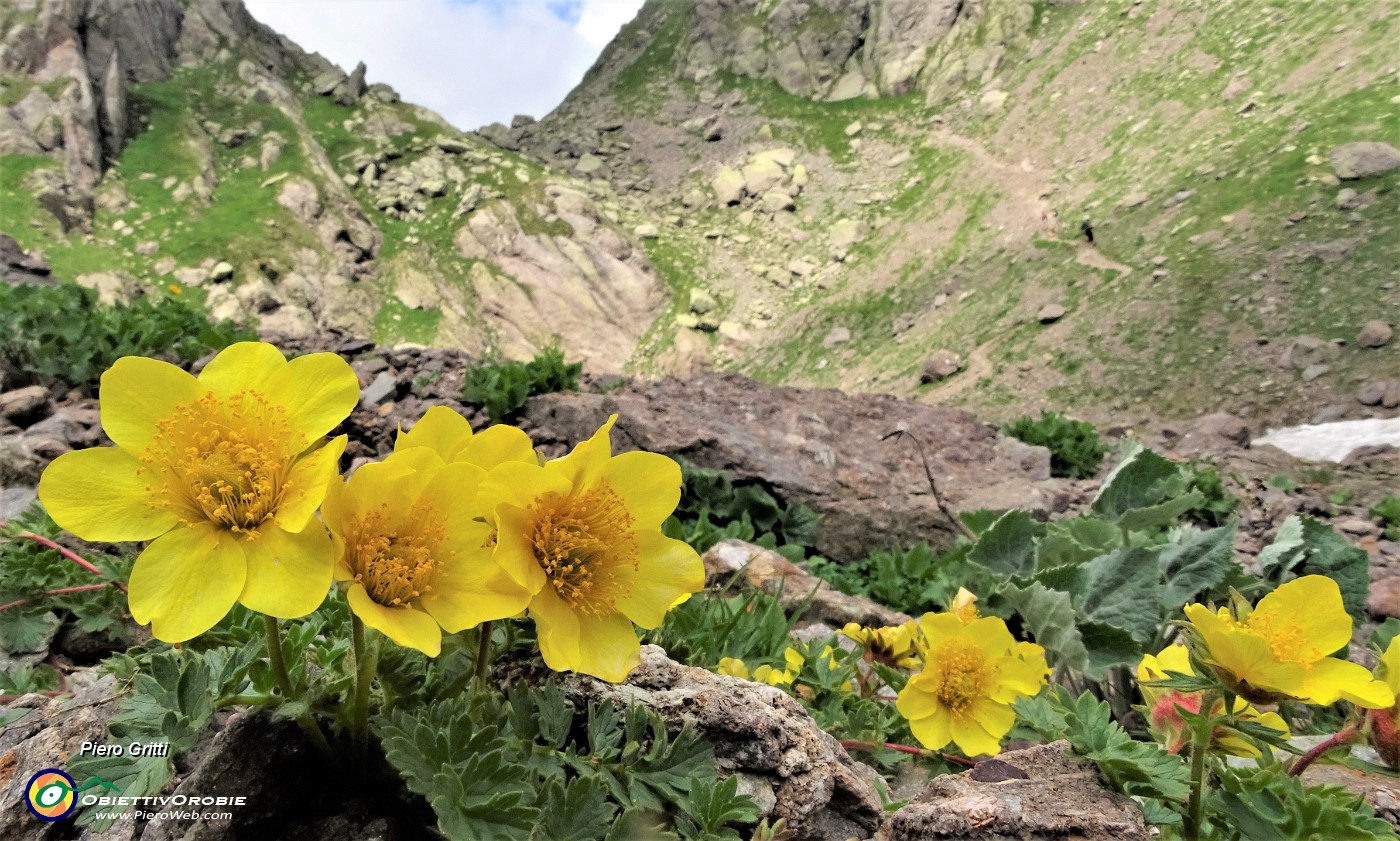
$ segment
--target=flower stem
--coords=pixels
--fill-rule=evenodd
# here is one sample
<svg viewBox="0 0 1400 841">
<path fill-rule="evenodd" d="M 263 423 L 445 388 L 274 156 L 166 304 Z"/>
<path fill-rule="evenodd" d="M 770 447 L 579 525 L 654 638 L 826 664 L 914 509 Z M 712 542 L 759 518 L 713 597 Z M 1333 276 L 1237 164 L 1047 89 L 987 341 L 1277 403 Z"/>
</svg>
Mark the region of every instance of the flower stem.
<svg viewBox="0 0 1400 841">
<path fill-rule="evenodd" d="M 878 744 L 854 740 L 840 740 L 839 744 L 846 750 L 874 751 L 883 748 L 913 755 L 931 758 L 940 758 L 950 762 L 970 768 L 975 766 L 975 762 L 966 758 L 921 748 L 889 742 Z"/>
<path fill-rule="evenodd" d="M 475 680 L 479 688 L 485 690 L 488 685 L 492 628 L 492 621 L 488 620 L 481 623 L 477 629 L 478 636 L 475 669 Z"/>
<path fill-rule="evenodd" d="M 283 696 L 283 703 L 295 700 L 297 695 L 285 662 L 281 646 L 280 629 L 276 618 L 265 614 L 265 627 L 269 661 L 273 670 L 274 677 Z M 295 720 L 316 749 L 328 758 L 331 754 L 331 748 L 322 731 L 307 709 L 295 715 Z"/>
<path fill-rule="evenodd" d="M 352 641 L 356 670 L 356 679 L 352 718 L 352 728 L 355 758 L 358 767 L 362 770 L 367 767 L 368 751 L 368 719 L 370 688 L 377 669 L 377 651 L 371 649 L 366 640 L 364 626 L 358 616 L 352 613 Z"/>
<path fill-rule="evenodd" d="M 1349 744 L 1359 732 L 1357 725 L 1348 723 L 1342 730 L 1311 748 L 1294 762 L 1287 773 L 1289 777 L 1298 777 L 1314 762 L 1325 753 L 1337 747 Z"/>
<path fill-rule="evenodd" d="M 1201 720 L 1193 724 L 1192 731 L 1190 788 L 1187 813 L 1185 817 L 1185 836 L 1188 841 L 1196 841 L 1203 837 L 1204 810 L 1207 757 L 1214 733 L 1214 722 L 1209 713 L 1218 699 L 1215 692 L 1206 692 L 1202 698 L 1200 708 L 1203 712 Z"/>
<path fill-rule="evenodd" d="M 275 678 L 284 697 L 288 701 L 294 700 L 296 694 L 285 662 L 281 645 L 279 625 L 276 618 L 268 615 L 264 615 L 268 654 Z"/>
<path fill-rule="evenodd" d="M 30 540 L 58 552 L 64 557 L 91 573 L 101 578 L 107 577 L 100 569 L 71 550 L 39 534 L 29 531 L 21 531 L 9 536 Z M 119 581 L 109 579 L 112 585 L 125 594 L 128 589 Z M 4 521 L 0 521 L 0 529 L 6 528 L 8 524 Z"/>
</svg>

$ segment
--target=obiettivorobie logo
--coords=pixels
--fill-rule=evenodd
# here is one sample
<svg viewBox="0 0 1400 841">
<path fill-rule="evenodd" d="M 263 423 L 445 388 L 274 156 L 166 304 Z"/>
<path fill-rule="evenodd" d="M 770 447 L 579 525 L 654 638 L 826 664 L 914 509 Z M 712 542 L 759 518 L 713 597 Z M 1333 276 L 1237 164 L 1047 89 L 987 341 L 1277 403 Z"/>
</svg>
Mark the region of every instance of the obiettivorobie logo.
<svg viewBox="0 0 1400 841">
<path fill-rule="evenodd" d="M 77 805 L 77 794 L 88 789 L 99 786 L 110 791 L 121 792 L 115 785 L 98 777 L 91 778 L 82 787 L 77 787 L 72 777 L 60 769 L 50 768 L 40 770 L 31 777 L 25 789 L 25 802 L 30 812 L 41 821 L 53 822 L 63 819 L 73 812 Z"/>
</svg>

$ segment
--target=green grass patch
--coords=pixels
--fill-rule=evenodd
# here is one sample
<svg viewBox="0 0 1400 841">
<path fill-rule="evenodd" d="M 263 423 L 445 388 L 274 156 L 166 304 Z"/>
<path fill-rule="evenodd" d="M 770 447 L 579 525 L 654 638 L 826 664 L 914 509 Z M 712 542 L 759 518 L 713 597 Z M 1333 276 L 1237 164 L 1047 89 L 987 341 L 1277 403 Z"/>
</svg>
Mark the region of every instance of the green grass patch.
<svg viewBox="0 0 1400 841">
<path fill-rule="evenodd" d="M 383 345 L 392 345 L 401 343 L 430 344 L 435 336 L 443 313 L 437 309 L 421 310 L 406 306 L 396 299 L 390 298 L 381 305 L 375 316 L 373 327 L 373 337 L 376 343 Z"/>
</svg>

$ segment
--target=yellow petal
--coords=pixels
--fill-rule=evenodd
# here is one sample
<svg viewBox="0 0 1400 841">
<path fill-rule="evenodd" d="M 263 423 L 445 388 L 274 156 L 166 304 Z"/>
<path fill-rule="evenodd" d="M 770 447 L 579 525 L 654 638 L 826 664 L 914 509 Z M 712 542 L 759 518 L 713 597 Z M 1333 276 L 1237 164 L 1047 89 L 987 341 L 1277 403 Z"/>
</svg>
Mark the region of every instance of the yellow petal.
<svg viewBox="0 0 1400 841">
<path fill-rule="evenodd" d="M 425 610 L 449 633 L 455 633 L 485 621 L 508 618 L 520 614 L 531 601 L 530 593 L 502 570 L 491 558 L 489 550 L 480 549 L 473 555 L 460 555 L 440 561 L 431 583 L 432 589 L 418 600 L 418 604 Z"/>
<path fill-rule="evenodd" d="M 1390 708 L 1396 701 L 1395 693 L 1382 681 L 1375 680 L 1369 671 L 1360 665 L 1333 658 L 1325 658 L 1311 665 L 1296 690 L 1288 692 L 1314 705 L 1327 705 L 1343 699 L 1363 708 L 1372 709 Z"/>
<path fill-rule="evenodd" d="M 1286 582 L 1262 599 L 1254 609 L 1248 624 L 1284 624 L 1296 629 L 1305 645 L 1316 647 L 1321 655 L 1333 654 L 1347 645 L 1351 637 L 1352 618 L 1346 613 L 1338 584 L 1331 578 L 1320 575 L 1308 575 Z"/>
<path fill-rule="evenodd" d="M 1390 641 L 1385 651 L 1379 659 L 1379 666 L 1377 672 L 1377 677 L 1383 679 L 1395 694 L 1400 695 L 1400 635 Z"/>
<path fill-rule="evenodd" d="M 940 750 L 946 747 L 953 739 L 950 726 L 951 718 L 946 712 L 926 717 L 909 720 L 910 730 L 917 740 L 926 748 L 932 750 Z"/>
<path fill-rule="evenodd" d="M 366 625 L 383 633 L 398 645 L 416 649 L 431 657 L 437 656 L 441 649 L 441 629 L 435 620 L 426 613 L 410 607 L 385 607 L 374 602 L 361 584 L 352 584 L 347 592 L 347 601 L 351 609 Z"/>
<path fill-rule="evenodd" d="M 121 357 L 101 377 L 99 395 L 100 414 L 103 429 L 116 444 L 134 453 L 142 452 L 151 445 L 155 435 L 157 421 L 172 416 L 178 404 L 193 402 L 206 392 L 206 388 L 186 371 L 168 363 L 143 357 Z"/>
<path fill-rule="evenodd" d="M 420 447 L 422 452 L 429 453 L 436 466 L 423 466 L 419 471 L 429 478 L 419 493 L 420 498 L 434 505 L 448 526 L 448 534 L 457 537 L 461 536 L 456 529 L 467 528 L 480 530 L 482 538 L 489 530 L 489 525 L 484 522 L 477 523 L 475 519 L 489 512 L 477 505 L 479 485 L 487 473 L 476 465 L 461 462 L 442 464 L 435 452 Z M 400 454 L 396 454 L 389 459 L 398 458 Z"/>
<path fill-rule="evenodd" d="M 950 726 L 952 739 L 967 756 L 994 755 L 1000 752 L 1000 736 L 989 733 L 980 722 L 967 715 L 951 717 Z"/>
<path fill-rule="evenodd" d="M 580 649 L 579 617 L 557 596 L 551 588 L 546 586 L 534 595 L 529 606 L 529 615 L 535 623 L 542 656 L 547 666 L 556 671 L 567 671 L 576 669 L 583 659 Z"/>
<path fill-rule="evenodd" d="M 199 375 L 199 381 L 223 399 L 236 390 L 263 390 L 270 377 L 287 365 L 284 355 L 273 345 L 261 342 L 242 342 L 229 346 L 215 356 Z"/>
<path fill-rule="evenodd" d="M 945 713 L 945 709 L 934 693 L 941 677 L 931 667 L 923 672 L 911 677 L 904 689 L 899 692 L 896 699 L 896 708 L 903 717 L 911 721 Z"/>
<path fill-rule="evenodd" d="M 497 543 L 493 553 L 493 560 L 515 580 L 533 594 L 546 589 L 546 576 L 537 559 L 531 537 L 534 519 L 533 513 L 511 505 L 502 505 L 497 508 L 495 518 L 498 530 Z"/>
<path fill-rule="evenodd" d="M 305 435 L 307 443 L 324 436 L 348 417 L 358 403 L 359 397 L 358 379 L 347 362 L 337 355 L 329 353 L 314 353 L 291 360 L 268 378 L 264 392 L 271 402 L 288 408 L 288 420 L 292 429 Z"/>
<path fill-rule="evenodd" d="M 640 643 L 632 622 L 620 614 L 612 614 L 599 617 L 579 616 L 579 643 L 580 659 L 570 668 L 574 671 L 590 675 L 611 683 L 621 683 L 640 663 Z"/>
<path fill-rule="evenodd" d="M 735 658 L 727 657 L 722 657 L 716 669 L 716 673 L 741 679 L 749 680 L 749 672 L 743 661 Z"/>
<path fill-rule="evenodd" d="M 331 583 L 335 547 L 330 536 L 320 522 L 311 522 L 301 533 L 290 533 L 276 528 L 264 529 L 258 539 L 245 544 L 248 573 L 239 601 L 252 610 L 279 618 L 297 618 L 311 613 L 324 601 Z"/>
<path fill-rule="evenodd" d="M 154 474 L 138 475 L 142 465 L 136 458 L 120 448 L 95 448 L 62 454 L 50 464 L 41 477 L 38 488 L 38 495 L 49 514 L 60 527 L 86 540 L 110 542 L 153 539 L 175 527 L 179 521 L 178 513 L 158 506 L 162 496 L 147 487 Z"/>
<path fill-rule="evenodd" d="M 534 500 L 547 494 L 569 494 L 574 487 L 564 474 L 538 465 L 521 462 L 505 462 L 490 470 L 479 486 L 479 493 L 483 500 L 483 504 L 493 509 L 496 505 L 504 503 L 527 509 Z"/>
<path fill-rule="evenodd" d="M 329 485 L 334 481 L 338 484 L 339 460 L 347 444 L 347 436 L 343 435 L 329 441 L 315 452 L 298 460 L 289 473 L 289 486 L 283 497 L 273 521 L 277 527 L 287 531 L 297 532 L 306 528 L 317 508 L 322 505 Z"/>
<path fill-rule="evenodd" d="M 674 512 L 680 500 L 682 473 L 675 461 L 665 456 L 647 452 L 629 452 L 610 458 L 603 469 L 602 480 L 621 496 L 625 507 L 639 529 L 659 529 L 663 521 Z"/>
<path fill-rule="evenodd" d="M 1000 617 L 990 616 L 966 622 L 959 618 L 964 630 L 961 634 L 962 639 L 972 643 L 982 650 L 988 658 L 997 658 L 1005 656 L 1015 648 L 1016 641 L 1009 631 L 1004 621 Z"/>
<path fill-rule="evenodd" d="M 588 439 L 580 443 L 567 455 L 547 463 L 547 468 L 565 477 L 575 489 L 589 488 L 600 479 L 611 455 L 610 432 L 618 416 L 614 414 Z"/>
<path fill-rule="evenodd" d="M 476 434 L 457 452 L 452 460 L 470 463 L 489 471 L 500 464 L 516 462 L 538 465 L 538 459 L 529 436 L 523 431 L 512 426 L 499 424 L 487 428 Z"/>
<path fill-rule="evenodd" d="M 703 564 L 698 554 L 689 544 L 664 536 L 660 531 L 638 531 L 637 535 L 639 550 L 638 567 L 636 579 L 629 592 L 617 601 L 617 608 L 640 627 L 650 629 L 658 627 L 663 621 L 671 606 L 679 596 L 703 589 L 705 576 Z"/>
<path fill-rule="evenodd" d="M 959 636 L 964 628 L 964 624 L 955 614 L 943 613 L 925 613 L 918 621 L 918 627 L 924 638 L 925 644 L 931 649 Z"/>
<path fill-rule="evenodd" d="M 129 605 L 133 618 L 140 624 L 151 624 L 153 637 L 168 642 L 183 642 L 205 632 L 222 619 L 233 606 L 244 587 L 247 565 L 239 539 L 208 524 L 175 529 L 151 543 L 135 562 L 129 585 Z"/>
<path fill-rule="evenodd" d="M 989 700 L 983 700 L 974 701 L 969 711 L 970 717 L 980 725 L 988 734 L 999 742 L 1011 729 L 1015 722 L 1016 714 L 1009 705 Z"/>
<path fill-rule="evenodd" d="M 444 406 L 433 406 L 406 432 L 399 428 L 394 447 L 396 452 L 412 447 L 426 447 L 433 450 L 445 461 L 449 461 L 472 439 L 473 434 L 469 421 L 457 412 Z"/>
<path fill-rule="evenodd" d="M 995 700 L 1002 703 L 1010 703 L 1019 697 L 1036 695 L 1043 684 L 1044 673 L 1035 665 L 1013 657 L 1006 657 L 999 661 L 996 676 L 997 682 L 995 691 L 990 696 Z"/>
</svg>

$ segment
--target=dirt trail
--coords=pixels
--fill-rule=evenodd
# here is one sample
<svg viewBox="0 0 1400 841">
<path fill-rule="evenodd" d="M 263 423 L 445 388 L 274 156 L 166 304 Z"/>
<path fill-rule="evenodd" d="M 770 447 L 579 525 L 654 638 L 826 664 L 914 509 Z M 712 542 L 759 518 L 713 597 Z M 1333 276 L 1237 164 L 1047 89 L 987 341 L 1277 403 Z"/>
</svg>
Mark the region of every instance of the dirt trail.
<svg viewBox="0 0 1400 841">
<path fill-rule="evenodd" d="M 1042 196 L 1054 191 L 1049 176 L 1053 174 L 1035 169 L 1029 163 L 1009 164 L 994 156 L 980 141 L 941 128 L 932 131 L 930 137 L 934 142 L 961 150 L 971 156 L 975 162 L 975 171 L 1003 193 L 1004 199 L 989 216 L 990 223 L 1001 227 L 1015 239 L 1025 241 L 1038 234 L 1052 237 L 1056 234 L 1042 222 L 1042 215 L 1053 208 Z"/>
</svg>

